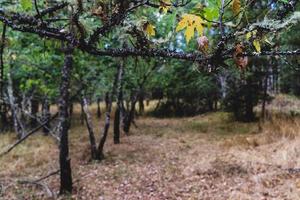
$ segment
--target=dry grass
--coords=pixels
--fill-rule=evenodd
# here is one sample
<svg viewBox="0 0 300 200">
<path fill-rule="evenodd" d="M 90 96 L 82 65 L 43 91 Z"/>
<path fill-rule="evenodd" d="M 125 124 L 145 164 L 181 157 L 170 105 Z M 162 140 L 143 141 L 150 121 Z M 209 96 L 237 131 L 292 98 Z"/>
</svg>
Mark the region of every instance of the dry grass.
<svg viewBox="0 0 300 200">
<path fill-rule="evenodd" d="M 263 130 L 259 131 L 257 123 L 241 123 L 232 121 L 227 113 L 218 112 L 187 118 L 159 119 L 148 117 L 142 117 L 137 120 L 138 129 L 133 127 L 130 137 L 122 136 L 120 145 L 113 145 L 111 131 L 105 148 L 106 159 L 102 162 L 89 162 L 88 135 L 85 127 L 80 124 L 79 110 L 76 106 L 72 129 L 70 133 L 70 145 L 74 182 L 74 194 L 64 199 L 110 199 L 114 200 L 121 199 L 133 200 L 138 199 L 267 199 L 300 199 L 300 173 L 290 173 L 287 168 L 300 168 L 299 151 L 298 147 L 300 143 L 298 119 L 278 115 L 263 125 Z M 35 179 L 57 169 L 58 150 L 56 144 L 51 137 L 36 135 L 29 139 L 6 156 L 0 159 L 0 183 L 3 187 L 1 199 L 46 199 L 45 192 L 40 188 L 28 185 L 20 185 L 15 181 L 26 178 Z M 0 135 L 0 149 L 11 143 L 16 139 L 10 134 Z M 59 187 L 59 180 L 57 176 L 53 176 L 45 181 L 53 191 L 57 191 Z M 94 125 L 97 129 L 96 133 L 98 140 L 102 124 L 95 117 Z M 95 107 L 93 106 L 93 116 L 95 116 Z M 146 109 L 151 109 L 152 104 Z"/>
</svg>

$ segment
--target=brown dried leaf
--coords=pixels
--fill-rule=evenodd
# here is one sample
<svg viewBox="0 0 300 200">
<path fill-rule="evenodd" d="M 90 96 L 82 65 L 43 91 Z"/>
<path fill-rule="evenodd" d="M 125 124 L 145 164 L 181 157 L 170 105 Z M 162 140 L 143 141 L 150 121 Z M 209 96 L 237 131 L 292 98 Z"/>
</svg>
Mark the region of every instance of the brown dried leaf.
<svg viewBox="0 0 300 200">
<path fill-rule="evenodd" d="M 207 37 L 206 36 L 202 36 L 197 39 L 198 46 L 198 50 L 205 54 L 207 54 L 207 53 L 209 46 L 209 41 Z"/>
</svg>

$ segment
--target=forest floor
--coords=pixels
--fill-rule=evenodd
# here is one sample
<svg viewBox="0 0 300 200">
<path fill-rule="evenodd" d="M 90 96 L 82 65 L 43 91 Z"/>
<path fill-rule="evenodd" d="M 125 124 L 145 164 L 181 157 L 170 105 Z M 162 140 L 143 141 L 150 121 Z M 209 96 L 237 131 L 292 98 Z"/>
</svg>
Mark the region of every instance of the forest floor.
<svg viewBox="0 0 300 200">
<path fill-rule="evenodd" d="M 277 116 L 268 121 L 259 128 L 258 123 L 244 123 L 234 122 L 227 113 L 217 112 L 192 117 L 159 119 L 150 117 L 140 117 L 136 121 L 138 127 L 133 127 L 130 136 L 122 136 L 120 145 L 113 145 L 111 132 L 105 148 L 106 159 L 101 162 L 90 162 L 89 157 L 88 135 L 85 126 L 80 125 L 79 117 L 74 116 L 70 133 L 70 147 L 74 186 L 74 193 L 70 196 L 58 198 L 62 199 L 113 200 L 158 199 L 244 199 L 300 199 L 300 139 L 299 135 L 300 127 L 300 119 L 287 116 Z M 57 174 L 42 181 L 45 185 L 20 184 L 22 180 L 35 180 L 58 169 L 58 149 L 55 141 L 51 136 L 34 135 L 11 152 L 0 159 L 0 199 L 51 199 L 48 193 L 52 192 L 55 197 L 59 188 L 59 178 Z M 2 150 L 15 141 L 13 134 L 5 134 L 0 136 L 0 149 Z M 279 97 L 273 105 L 292 107 L 294 111 L 300 108 L 294 105 L 296 100 L 281 104 L 280 101 L 286 101 L 283 97 Z M 98 136 L 100 135 L 99 120 L 95 118 L 94 125 L 97 129 Z"/>
</svg>

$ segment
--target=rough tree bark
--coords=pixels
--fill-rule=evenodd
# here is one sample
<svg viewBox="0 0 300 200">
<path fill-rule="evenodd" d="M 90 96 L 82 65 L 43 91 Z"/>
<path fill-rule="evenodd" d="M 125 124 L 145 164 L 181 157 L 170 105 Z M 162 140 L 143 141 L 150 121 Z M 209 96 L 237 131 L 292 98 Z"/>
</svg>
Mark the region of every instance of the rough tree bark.
<svg viewBox="0 0 300 200">
<path fill-rule="evenodd" d="M 128 114 L 127 115 L 125 120 L 124 121 L 124 125 L 123 129 L 126 135 L 128 135 L 130 130 L 131 125 L 134 119 L 135 109 L 138 98 L 138 93 L 136 94 L 134 94 L 131 101 L 131 106 Z"/>
<path fill-rule="evenodd" d="M 104 144 L 105 144 L 108 133 L 108 132 L 110 125 L 110 120 L 111 116 L 110 115 L 112 107 L 112 100 L 116 91 L 116 87 L 118 83 L 118 78 L 120 73 L 120 69 L 118 68 L 113 85 L 113 86 L 112 90 L 110 94 L 107 93 L 105 100 L 106 104 L 105 122 L 104 130 L 103 131 L 98 148 L 98 159 L 100 160 L 104 159 L 104 154 L 103 152 L 104 148 Z"/>
<path fill-rule="evenodd" d="M 23 137 L 24 135 L 24 128 L 22 122 L 21 124 L 19 109 L 18 105 L 16 105 L 15 96 L 14 98 L 13 89 L 13 82 L 11 77 L 11 73 L 10 71 L 7 75 L 8 79 L 8 88 L 7 86 L 9 100 L 10 108 L 12 113 L 13 123 L 15 131 L 16 132 L 19 139 Z M 10 70 L 11 72 L 11 69 Z"/>
<path fill-rule="evenodd" d="M 5 126 L 7 125 L 8 119 L 7 121 L 6 111 L 7 111 L 5 102 L 4 97 L 4 62 L 3 57 L 5 44 L 6 32 L 6 24 L 3 24 L 3 28 L 0 45 L 0 108 L 1 126 L 1 130 L 5 130 L 6 128 Z"/>
<path fill-rule="evenodd" d="M 68 111 L 69 105 L 69 93 L 71 74 L 72 70 L 73 58 L 72 56 L 73 50 L 72 48 L 68 48 L 65 52 L 65 56 L 64 65 L 61 71 L 61 82 L 60 89 L 59 110 L 59 114 L 60 124 L 59 128 L 60 142 L 59 151 L 60 175 L 60 194 L 71 193 L 72 191 L 72 181 L 71 166 L 69 154 L 68 136 L 69 124 L 69 109 Z"/>
<path fill-rule="evenodd" d="M 89 138 L 91 147 L 91 156 L 93 160 L 96 160 L 97 158 L 97 150 L 96 141 L 95 139 L 93 126 L 92 119 L 91 115 L 88 108 L 88 104 L 87 100 L 85 96 L 83 96 L 82 100 L 85 119 L 89 134 Z"/>
<path fill-rule="evenodd" d="M 118 66 L 118 78 L 117 83 L 118 81 L 118 86 L 117 92 L 118 90 L 117 103 L 117 107 L 115 112 L 114 127 L 114 144 L 119 144 L 120 142 L 120 119 L 122 118 L 123 114 L 122 104 L 123 98 L 123 78 L 124 62 L 120 62 L 122 63 Z"/>
<path fill-rule="evenodd" d="M 49 131 L 51 127 L 50 128 L 50 124 L 49 120 L 51 116 L 50 111 L 50 106 L 48 98 L 47 97 L 45 98 L 44 99 L 42 103 L 42 120 L 43 124 L 45 122 L 49 122 L 47 123 L 43 126 L 43 133 L 46 135 L 48 135 Z"/>
</svg>

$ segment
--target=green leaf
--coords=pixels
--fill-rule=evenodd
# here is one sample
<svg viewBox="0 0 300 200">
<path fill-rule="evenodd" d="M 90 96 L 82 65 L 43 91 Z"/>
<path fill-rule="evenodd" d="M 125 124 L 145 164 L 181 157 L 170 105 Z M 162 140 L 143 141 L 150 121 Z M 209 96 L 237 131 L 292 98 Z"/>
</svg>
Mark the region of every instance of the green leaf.
<svg viewBox="0 0 300 200">
<path fill-rule="evenodd" d="M 219 7 L 216 5 L 218 5 L 217 3 L 215 4 L 209 3 L 211 4 L 203 9 L 204 13 L 204 16 L 207 20 L 212 21 L 213 21 L 219 18 Z M 208 22 L 208 26 L 210 29 L 211 25 L 211 22 Z"/>
<path fill-rule="evenodd" d="M 32 0 L 21 0 L 21 5 L 24 10 L 28 11 L 28 10 L 32 9 L 33 4 L 32 6 Z"/>
<path fill-rule="evenodd" d="M 288 3 L 288 0 L 278 0 L 284 3 Z"/>
<path fill-rule="evenodd" d="M 211 21 L 217 18 L 218 18 L 219 14 L 219 10 L 218 7 L 207 7 L 203 10 L 205 11 L 205 15 L 206 19 L 210 20 Z"/>
</svg>

